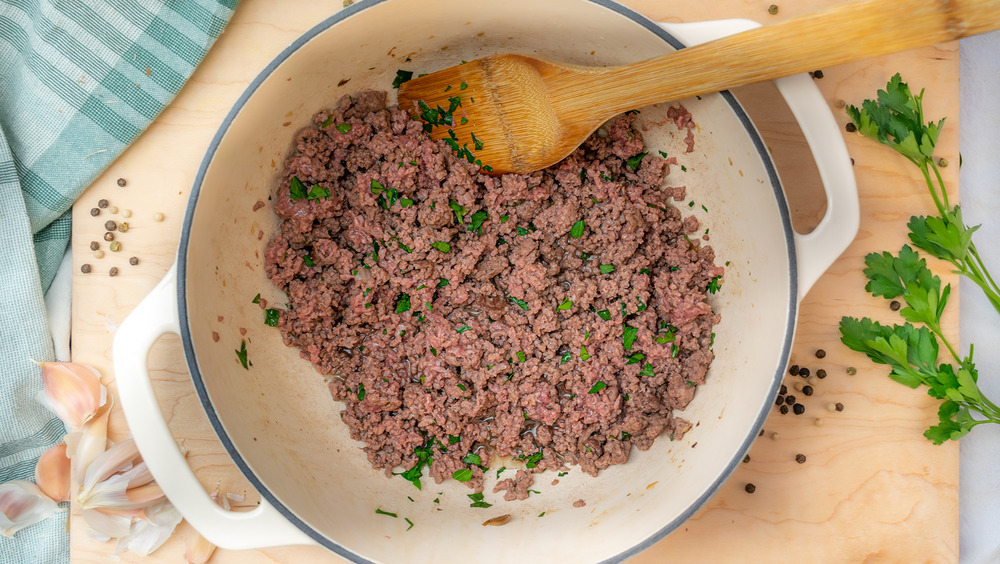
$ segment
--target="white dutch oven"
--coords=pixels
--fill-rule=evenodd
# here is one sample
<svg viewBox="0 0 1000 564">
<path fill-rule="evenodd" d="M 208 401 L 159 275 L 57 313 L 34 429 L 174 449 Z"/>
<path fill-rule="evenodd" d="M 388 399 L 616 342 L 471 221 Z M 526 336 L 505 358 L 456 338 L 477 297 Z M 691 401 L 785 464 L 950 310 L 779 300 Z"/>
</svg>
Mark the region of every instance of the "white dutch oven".
<svg viewBox="0 0 1000 564">
<path fill-rule="evenodd" d="M 175 267 L 119 328 L 114 345 L 114 362 L 124 411 L 142 454 L 169 498 L 196 529 L 220 547 L 249 548 L 289 544 L 318 544 L 358 562 L 465 562 L 471 549 L 495 562 L 539 561 L 586 562 L 621 560 L 651 545 L 691 516 L 725 481 L 751 444 L 769 411 L 790 352 L 799 299 L 851 241 L 859 227 L 857 193 L 846 149 L 829 110 L 808 76 L 777 81 L 811 147 L 826 190 L 827 214 L 813 234 L 795 235 L 777 173 L 755 129 L 731 94 L 725 93 L 684 101 L 698 125 L 696 151 L 680 158 L 688 172 L 674 171 L 668 182 L 687 185 L 696 212 L 710 230 L 718 258 L 729 263 L 723 290 L 710 298 L 722 317 L 714 347 L 717 356 L 706 382 L 682 416 L 699 425 L 678 442 L 662 436 L 648 452 L 635 452 L 627 464 L 608 468 L 596 479 L 574 470 L 551 487 L 552 476 L 542 475 L 528 501 L 507 503 L 486 488 L 490 509 L 470 508 L 465 486 L 451 480 L 438 486 L 425 477 L 423 491 L 372 469 L 340 419 L 322 378 L 294 350 L 285 347 L 277 330 L 263 325 L 261 310 L 250 302 L 257 293 L 280 305 L 284 301 L 262 272 L 263 248 L 278 222 L 268 207 L 253 213 L 252 204 L 272 194 L 295 131 L 308 125 L 312 114 L 351 92 L 370 88 L 387 89 L 399 67 L 423 73 L 496 52 L 521 52 L 589 65 L 629 63 L 757 25 L 737 20 L 683 25 L 658 25 L 608 0 L 514 0 L 474 2 L 467 0 L 372 0 L 343 10 L 296 40 L 257 77 L 222 124 L 199 170 L 188 208 Z M 237 465 L 262 495 L 261 507 L 247 513 L 227 513 L 211 501 L 182 457 L 158 409 L 146 368 L 147 350 L 165 332 L 180 333 L 192 379 L 209 419 Z M 645 108 L 640 115 L 649 147 L 679 154 L 683 147 L 672 125 L 660 126 L 666 108 Z M 242 341 L 238 328 L 245 327 L 251 369 L 244 370 L 232 351 Z M 508 513 L 514 518 L 503 527 L 482 527 L 483 520 Z M 400 513 L 398 520 L 375 514 L 376 508 Z M 408 533 L 404 515 L 417 525 Z"/>
</svg>

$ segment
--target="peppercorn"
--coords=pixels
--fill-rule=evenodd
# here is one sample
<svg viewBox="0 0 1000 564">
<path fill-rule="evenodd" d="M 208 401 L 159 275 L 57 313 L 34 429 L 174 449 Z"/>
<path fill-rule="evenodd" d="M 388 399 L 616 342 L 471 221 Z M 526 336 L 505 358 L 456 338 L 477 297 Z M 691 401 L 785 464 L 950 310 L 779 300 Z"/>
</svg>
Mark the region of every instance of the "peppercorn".
<svg viewBox="0 0 1000 564">
<path fill-rule="evenodd" d="M 118 224 L 117 228 L 119 232 L 127 232 L 129 228 L 129 226 L 127 222 L 122 222 Z"/>
<path fill-rule="evenodd" d="M 799 415 L 803 414 L 805 411 L 805 406 L 802 404 L 796 404 L 793 406 L 793 410 L 794 414 Z"/>
<path fill-rule="evenodd" d="M 109 276 L 113 277 L 117 275 L 118 273 L 118 268 L 116 267 L 111 267 L 109 271 Z"/>
<path fill-rule="evenodd" d="M 787 394 L 787 386 L 783 384 L 782 383 L 779 393 L 780 395 L 784 395 Z"/>
<path fill-rule="evenodd" d="M 119 210 L 118 209 L 116 206 L 110 206 L 108 209 L 109 212 L 113 214 L 117 214 Z"/>
<path fill-rule="evenodd" d="M 857 129 L 854 123 L 852 122 L 848 122 L 845 127 L 846 131 L 849 132 L 855 132 Z"/>
<path fill-rule="evenodd" d="M 816 418 L 814 421 L 814 425 L 817 426 L 822 426 L 826 423 L 825 422 L 822 418 Z"/>
<path fill-rule="evenodd" d="M 108 231 L 113 231 L 117 228 L 117 224 L 116 222 L 112 220 L 108 220 L 105 224 L 104 226 L 107 232 Z"/>
<path fill-rule="evenodd" d="M 138 265 L 139 261 L 139 260 L 137 257 L 133 256 L 134 257 L 130 257 L 129 261 L 130 265 L 134 265 L 132 266 Z"/>
<path fill-rule="evenodd" d="M 824 78 L 824 74 L 822 70 L 816 70 L 811 73 L 814 78 L 816 79 L 820 79 Z"/>
<path fill-rule="evenodd" d="M 782 415 L 787 414 L 789 410 L 787 405 L 782 405 L 781 407 L 780 405 L 779 411 Z"/>
<path fill-rule="evenodd" d="M 103 258 L 105 254 L 104 251 L 99 249 L 100 250 L 95 251 L 94 253 L 94 257 L 98 259 L 99 259 Z"/>
<path fill-rule="evenodd" d="M 894 300 L 890 302 L 890 309 L 893 311 L 898 311 L 901 307 L 900 301 Z"/>
<path fill-rule="evenodd" d="M 840 412 L 843 411 L 844 407 L 844 406 L 842 403 L 838 402 L 835 405 L 835 407 L 836 411 Z"/>
<path fill-rule="evenodd" d="M 127 183 L 125 179 L 123 178 L 118 178 L 117 181 L 117 185 L 120 187 L 125 187 Z"/>
<path fill-rule="evenodd" d="M 799 374 L 800 368 L 798 365 L 792 365 L 789 369 L 789 374 L 793 376 L 797 376 Z"/>
<path fill-rule="evenodd" d="M 830 402 L 826 404 L 826 409 L 831 412 L 836 411 L 836 406 L 837 405 L 832 402 Z"/>
<path fill-rule="evenodd" d="M 818 369 L 816 372 L 816 377 L 820 379 L 824 379 L 827 375 L 827 373 L 825 369 Z"/>
<path fill-rule="evenodd" d="M 89 246 L 91 251 L 95 251 L 99 249 L 100 247 L 99 243 L 96 241 L 92 241 Z"/>
<path fill-rule="evenodd" d="M 83 264 L 80 269 L 82 273 L 90 273 L 92 268 L 90 264 Z"/>
<path fill-rule="evenodd" d="M 761 429 L 759 432 L 758 437 L 759 437 L 763 436 L 765 432 L 764 429 Z"/>
<path fill-rule="evenodd" d="M 940 158 L 938 162 L 938 165 L 943 168 L 948 166 L 948 161 L 944 158 Z"/>
<path fill-rule="evenodd" d="M 108 207 L 109 203 L 107 199 L 100 199 L 98 203 L 98 207 L 103 209 Z"/>
<path fill-rule="evenodd" d="M 744 488 L 747 493 L 752 494 L 756 491 L 756 486 L 752 483 L 747 483 Z"/>
<path fill-rule="evenodd" d="M 153 220 L 157 222 L 161 222 L 163 221 L 165 217 L 163 213 L 158 212 L 153 214 Z"/>
<path fill-rule="evenodd" d="M 749 463 L 750 461 L 750 455 L 748 454 L 743 458 L 742 462 L 745 463 Z"/>
<path fill-rule="evenodd" d="M 780 437 L 779 433 L 777 432 L 773 432 L 768 436 L 773 440 L 778 440 Z"/>
<path fill-rule="evenodd" d="M 113 252 L 118 252 L 121 248 L 121 243 L 117 241 L 113 241 L 109 246 L 109 249 Z"/>
<path fill-rule="evenodd" d="M 98 216 L 100 213 L 100 209 L 98 208 L 92 208 L 90 212 L 92 216 Z"/>
<path fill-rule="evenodd" d="M 809 385 L 805 385 L 802 389 L 802 393 L 807 396 L 812 396 L 814 391 L 813 387 Z"/>
<path fill-rule="evenodd" d="M 847 367 L 845 372 L 849 375 L 856 375 L 857 371 L 855 367 Z"/>
<path fill-rule="evenodd" d="M 816 358 L 821 359 L 825 357 L 827 352 L 823 349 L 818 349 L 815 353 Z"/>
<path fill-rule="evenodd" d="M 785 403 L 789 405 L 794 405 L 796 402 L 796 397 L 793 395 L 787 395 L 785 399 Z"/>
<path fill-rule="evenodd" d="M 784 401 L 784 399 L 783 397 L 779 395 L 776 399 L 775 401 L 775 405 L 778 406 L 779 406 L 783 405 Z"/>
<path fill-rule="evenodd" d="M 804 463 L 806 461 L 806 457 L 805 455 L 800 453 L 801 454 L 796 454 L 795 459 L 796 462 L 800 464 Z"/>
<path fill-rule="evenodd" d="M 126 218 L 130 218 L 132 214 L 132 211 L 129 209 L 126 209 L 122 210 L 122 216 Z"/>
<path fill-rule="evenodd" d="M 776 15 L 778 12 L 778 6 L 775 4 L 773 4 L 768 7 L 768 13 L 771 15 Z"/>
<path fill-rule="evenodd" d="M 112 241 L 116 238 L 115 237 L 114 233 L 109 231 L 105 233 L 104 238 L 105 241 Z"/>
<path fill-rule="evenodd" d="M 801 368 L 799 371 L 799 376 L 803 378 L 808 378 L 810 374 L 810 370 L 807 368 Z"/>
<path fill-rule="evenodd" d="M 803 384 L 800 382 L 795 382 L 793 386 L 796 391 L 801 392 L 803 388 Z"/>
</svg>

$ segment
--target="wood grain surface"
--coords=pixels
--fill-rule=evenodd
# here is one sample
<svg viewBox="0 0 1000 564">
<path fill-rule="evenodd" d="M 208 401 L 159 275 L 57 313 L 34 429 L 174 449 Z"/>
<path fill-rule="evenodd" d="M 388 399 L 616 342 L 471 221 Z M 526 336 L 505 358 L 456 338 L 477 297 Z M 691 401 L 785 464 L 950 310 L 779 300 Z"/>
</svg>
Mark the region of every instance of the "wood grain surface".
<svg viewBox="0 0 1000 564">
<path fill-rule="evenodd" d="M 910 215 L 932 213 L 933 207 L 918 171 L 902 158 L 856 134 L 845 133 L 861 197 L 861 227 L 855 242 L 819 281 L 802 303 L 791 362 L 826 372 L 802 416 L 772 414 L 750 455 L 712 500 L 684 525 L 630 562 L 858 562 L 877 563 L 954 562 L 958 560 L 958 445 L 933 446 L 921 433 L 936 417 L 936 405 L 923 392 L 910 390 L 886 378 L 886 371 L 839 344 L 837 322 L 845 314 L 891 320 L 887 303 L 864 294 L 863 256 L 870 251 L 898 249 L 905 241 L 905 224 Z M 114 395 L 116 378 L 110 361 L 115 328 L 165 273 L 174 260 L 188 194 L 204 152 L 226 113 L 256 74 L 293 39 L 340 8 L 340 0 L 297 0 L 291 10 L 286 1 L 242 0 L 230 25 L 177 98 L 136 142 L 85 193 L 74 208 L 73 244 L 74 264 L 72 351 L 74 360 L 97 367 Z M 958 45 L 951 43 L 822 70 L 825 76 L 816 82 L 842 125 L 847 120 L 840 106 L 870 97 L 898 70 L 914 88 L 928 87 L 925 107 L 928 117 L 948 116 L 938 155 L 958 164 Z M 253 505 L 257 497 L 232 463 L 211 428 L 188 377 L 179 338 L 168 335 L 155 346 L 148 360 L 159 402 L 175 436 L 189 449 L 188 460 L 208 490 L 221 480 L 225 490 L 248 495 L 246 505 Z M 809 230 L 824 213 L 814 166 L 788 116 L 765 86 L 738 91 L 773 152 L 787 188 L 797 230 Z M 832 0 L 788 0 L 775 15 L 768 14 L 769 1 L 723 0 L 707 3 L 666 0 L 628 0 L 624 3 L 656 21 L 683 21 L 743 17 L 769 24 L 839 3 Z M 173 538 L 150 557 L 114 553 L 115 545 L 92 540 L 76 507 L 71 518 L 71 557 L 73 562 L 182 562 L 190 527 L 182 522 Z M 342 562 L 341 558 L 316 547 L 286 547 L 256 551 L 216 551 L 213 563 L 257 563 Z M 129 231 L 117 235 L 122 250 L 97 259 L 89 249 L 90 241 L 101 241 L 106 220 L 129 221 Z M 111 438 L 118 441 L 129 433 L 118 405 L 110 418 Z M 946 331 L 957 336 L 957 297 L 954 293 L 946 320 Z M 89 213 L 102 198 L 118 209 L 117 216 L 108 208 L 95 218 Z M 944 169 L 947 184 L 957 190 L 957 165 Z M 827 403 L 843 403 L 843 412 L 827 411 Z M 957 290 L 953 274 L 940 275 Z M 94 268 L 90 274 L 79 273 L 85 262 Z M 745 493 L 746 483 L 756 484 L 755 494 Z M 824 359 L 814 357 L 818 348 L 827 351 Z M 108 276 L 110 267 L 118 267 L 118 276 Z M 796 463 L 796 454 L 806 455 L 805 463 Z M 846 367 L 856 367 L 857 375 L 847 375 Z"/>
</svg>

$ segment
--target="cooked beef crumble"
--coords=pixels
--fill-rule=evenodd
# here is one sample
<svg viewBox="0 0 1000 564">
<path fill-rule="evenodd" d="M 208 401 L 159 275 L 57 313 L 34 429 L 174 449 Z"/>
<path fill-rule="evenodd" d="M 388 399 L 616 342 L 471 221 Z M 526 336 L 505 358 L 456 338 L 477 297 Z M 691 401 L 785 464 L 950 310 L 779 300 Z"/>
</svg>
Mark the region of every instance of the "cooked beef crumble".
<svg viewBox="0 0 1000 564">
<path fill-rule="evenodd" d="M 479 492 L 492 457 L 514 457 L 531 473 L 576 465 L 589 474 L 628 460 L 631 448 L 647 449 L 664 432 L 678 438 L 688 425 L 672 413 L 689 404 L 711 361 L 712 327 L 719 319 L 706 300 L 706 288 L 724 274 L 711 249 L 686 236 L 699 230 L 695 217 L 685 217 L 669 202 L 683 199 L 685 188 L 663 186 L 674 160 L 646 152 L 632 115 L 620 116 L 557 166 L 528 175 L 487 176 L 424 133 L 421 124 L 388 102 L 384 92 L 363 92 L 313 116 L 313 126 L 301 132 L 276 192 L 274 209 L 283 222 L 266 249 L 266 273 L 289 296 L 277 322 L 284 339 L 328 377 L 333 398 L 345 403 L 342 418 L 374 467 L 390 472 L 416 467 L 440 482 L 460 470 L 472 470 L 468 485 Z M 670 116 L 693 145 L 691 114 L 678 107 Z M 520 475 L 499 487 L 518 499 L 531 477 Z"/>
</svg>

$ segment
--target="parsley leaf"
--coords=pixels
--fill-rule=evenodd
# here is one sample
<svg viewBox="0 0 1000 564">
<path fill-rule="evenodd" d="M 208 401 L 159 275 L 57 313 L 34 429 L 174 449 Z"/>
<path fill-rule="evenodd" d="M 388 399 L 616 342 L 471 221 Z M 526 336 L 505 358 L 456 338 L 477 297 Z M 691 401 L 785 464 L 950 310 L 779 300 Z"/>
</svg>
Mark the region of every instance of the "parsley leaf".
<svg viewBox="0 0 1000 564">
<path fill-rule="evenodd" d="M 611 320 L 611 315 L 608 309 L 603 309 L 605 310 L 600 310 L 596 312 L 599 317 L 604 320 L 607 321 Z"/>
<path fill-rule="evenodd" d="M 363 401 L 366 396 L 366 391 L 363 383 L 359 383 L 359 389 L 358 387 L 357 397 L 358 401 Z"/>
<path fill-rule="evenodd" d="M 292 176 L 290 180 L 290 199 L 295 200 L 306 199 L 308 194 L 305 187 L 301 181 L 296 176 Z"/>
<path fill-rule="evenodd" d="M 265 323 L 266 325 L 274 327 L 278 325 L 279 315 L 279 310 L 275 309 L 265 309 Z"/>
<path fill-rule="evenodd" d="M 309 200 L 318 200 L 324 198 L 329 198 L 330 194 L 329 189 L 322 187 L 315 183 L 310 190 L 307 196 Z"/>
<path fill-rule="evenodd" d="M 435 288 L 442 288 L 447 286 L 451 283 L 448 279 L 444 278 L 440 278 L 438 283 Z"/>
<path fill-rule="evenodd" d="M 603 264 L 599 266 L 601 274 L 609 274 L 615 271 L 615 267 L 613 265 L 607 264 Z"/>
<path fill-rule="evenodd" d="M 607 387 L 606 383 L 605 383 L 601 381 L 597 381 L 599 382 L 595 383 L 588 393 L 593 394 L 600 392 L 602 390 Z"/>
<path fill-rule="evenodd" d="M 352 127 L 350 123 L 342 123 L 340 124 L 339 124 L 335 127 L 337 131 L 344 134 L 348 133 L 351 129 Z"/>
<path fill-rule="evenodd" d="M 411 305 L 410 301 L 410 297 L 407 293 L 402 293 L 397 301 L 395 313 L 399 314 L 410 310 Z"/>
<path fill-rule="evenodd" d="M 489 217 L 489 213 L 485 210 L 479 210 L 473 214 L 470 225 L 469 230 L 474 231 L 481 233 L 483 224 Z"/>
<path fill-rule="evenodd" d="M 647 362 L 639 373 L 640 376 L 647 376 L 651 377 L 655 375 L 651 363 Z"/>
<path fill-rule="evenodd" d="M 251 303 L 258 304 L 260 303 L 261 295 L 258 293 L 253 299 Z"/>
<path fill-rule="evenodd" d="M 400 85 L 412 79 L 413 75 L 412 71 L 401 70 L 397 70 L 395 78 L 392 83 L 392 88 L 397 89 L 401 86 Z"/>
<path fill-rule="evenodd" d="M 573 305 L 573 301 L 566 296 L 563 301 L 557 306 L 557 310 L 567 310 L 571 309 Z"/>
<path fill-rule="evenodd" d="M 579 220 L 572 225 L 570 232 L 570 236 L 577 239 L 581 238 L 584 232 L 585 228 L 585 224 L 584 220 Z"/>
<path fill-rule="evenodd" d="M 493 505 L 484 501 L 484 495 L 481 491 L 473 494 L 467 494 L 471 501 L 470 507 L 477 508 L 488 508 Z"/>
<path fill-rule="evenodd" d="M 581 349 L 580 354 L 581 361 L 585 361 L 589 359 L 592 355 L 589 354 L 584 345 L 581 345 Z"/>
<path fill-rule="evenodd" d="M 626 325 L 623 329 L 623 343 L 625 351 L 630 351 L 634 342 L 637 337 L 638 329 L 634 327 L 628 326 Z"/>
<path fill-rule="evenodd" d="M 242 340 L 240 349 L 235 351 L 238 358 L 242 366 L 247 370 L 251 364 L 253 363 L 249 362 L 247 349 L 246 348 L 246 341 Z"/>
<path fill-rule="evenodd" d="M 525 301 L 515 297 L 511 296 L 510 299 L 523 310 L 527 311 L 530 309 L 528 305 Z"/>
<path fill-rule="evenodd" d="M 450 244 L 451 243 L 438 241 L 431 244 L 432 247 L 438 250 L 443 253 L 448 253 L 451 247 Z"/>
<path fill-rule="evenodd" d="M 526 354 L 522 351 L 517 351 L 516 355 L 520 362 L 523 363 L 526 361 Z"/>
<path fill-rule="evenodd" d="M 452 477 L 456 480 L 462 482 L 467 482 L 471 480 L 473 476 L 472 470 L 466 469 L 460 469 L 452 473 Z"/>
<path fill-rule="evenodd" d="M 482 464 L 481 457 L 476 454 L 470 453 L 465 456 L 462 460 L 463 463 L 477 465 L 475 466 L 479 466 Z"/>
<path fill-rule="evenodd" d="M 639 167 L 643 158 L 649 153 L 645 152 L 642 152 L 626 160 L 626 164 L 631 170 L 636 171 Z"/>
<path fill-rule="evenodd" d="M 720 276 L 716 276 L 712 278 L 707 287 L 707 292 L 714 294 L 721 288 L 719 283 L 722 277 Z"/>
</svg>

